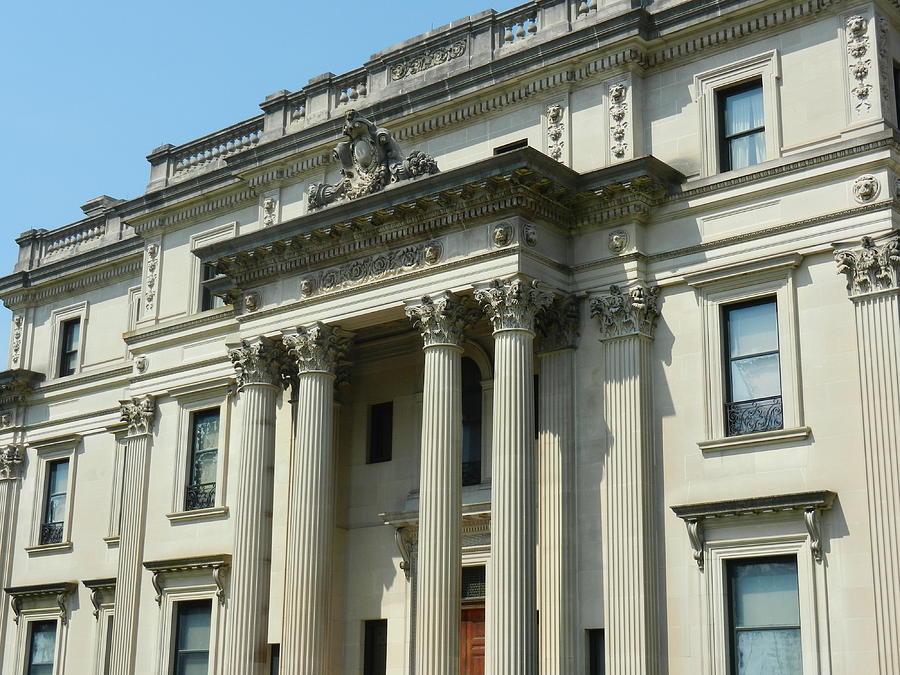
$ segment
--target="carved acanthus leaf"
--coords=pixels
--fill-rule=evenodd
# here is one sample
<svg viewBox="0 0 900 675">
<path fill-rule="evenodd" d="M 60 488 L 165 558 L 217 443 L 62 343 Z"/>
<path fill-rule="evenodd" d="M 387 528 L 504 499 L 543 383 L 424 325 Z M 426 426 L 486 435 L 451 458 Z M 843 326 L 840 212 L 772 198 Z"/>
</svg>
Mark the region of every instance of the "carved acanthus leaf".
<svg viewBox="0 0 900 675">
<path fill-rule="evenodd" d="M 24 460 L 24 452 L 22 446 L 18 445 L 8 445 L 0 449 L 0 479 L 15 479 L 21 477 L 21 471 Z"/>
<path fill-rule="evenodd" d="M 847 276 L 847 289 L 853 297 L 881 290 L 898 289 L 900 282 L 900 234 L 894 234 L 878 246 L 870 236 L 863 237 L 860 247 L 837 249 L 834 254 L 838 272 Z"/>
<path fill-rule="evenodd" d="M 282 380 L 282 373 L 284 361 L 284 351 L 280 342 L 266 338 L 260 338 L 252 341 L 242 340 L 240 346 L 229 349 L 229 357 L 235 369 L 238 391 L 250 384 L 279 385 Z"/>
<path fill-rule="evenodd" d="M 534 331 L 535 314 L 551 304 L 553 297 L 551 293 L 541 288 L 537 280 L 530 281 L 520 277 L 502 280 L 496 278 L 485 287 L 476 290 L 475 298 L 483 307 L 485 312 L 493 325 L 494 331 L 520 329 Z"/>
<path fill-rule="evenodd" d="M 129 400 L 120 401 L 121 409 L 121 420 L 127 424 L 128 436 L 134 436 L 151 433 L 156 410 L 156 401 L 154 395 L 147 394 L 133 397 Z"/>
<path fill-rule="evenodd" d="M 479 312 L 466 301 L 451 293 L 446 293 L 435 297 L 425 296 L 418 303 L 408 305 L 405 312 L 422 334 L 425 347 L 437 345 L 462 345 L 465 338 L 465 327 L 477 320 Z"/>
<path fill-rule="evenodd" d="M 298 328 L 296 332 L 283 337 L 283 341 L 289 357 L 300 374 L 312 372 L 324 372 L 336 375 L 341 360 L 345 357 L 350 345 L 350 334 L 338 328 L 319 323 L 310 326 Z"/>
<path fill-rule="evenodd" d="M 567 349 L 572 349 L 576 347 L 579 336 L 580 305 L 578 299 L 572 296 L 557 296 L 538 318 L 537 324 L 537 330 L 541 339 L 540 343 L 539 352 L 546 353 Z"/>
<path fill-rule="evenodd" d="M 636 285 L 625 291 L 615 285 L 610 287 L 609 295 L 592 298 L 590 304 L 591 316 L 598 317 L 603 340 L 633 335 L 642 335 L 652 339 L 656 322 L 659 316 L 659 288 Z"/>
</svg>

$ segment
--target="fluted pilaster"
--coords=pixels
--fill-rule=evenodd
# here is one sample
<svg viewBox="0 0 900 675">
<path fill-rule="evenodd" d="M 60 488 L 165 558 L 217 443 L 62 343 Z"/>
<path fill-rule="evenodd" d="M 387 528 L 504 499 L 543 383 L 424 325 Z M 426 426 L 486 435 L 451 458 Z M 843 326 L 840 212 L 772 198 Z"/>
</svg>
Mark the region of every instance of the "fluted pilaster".
<svg viewBox="0 0 900 675">
<path fill-rule="evenodd" d="M 156 410 L 155 398 L 149 394 L 121 402 L 122 419 L 128 426 L 125 447 L 118 568 L 116 578 L 115 604 L 117 620 L 113 623 L 113 634 L 110 660 L 112 673 L 136 673 L 135 653 L 139 615 L 145 526 L 149 462 L 152 442 L 152 431 Z"/>
<path fill-rule="evenodd" d="M 537 325 L 541 340 L 539 354 L 540 366 L 538 460 L 538 587 L 540 675 L 567 675 L 575 672 L 576 548 L 577 539 L 574 530 L 575 410 L 574 392 L 575 372 L 575 347 L 578 335 L 578 303 L 573 297 L 557 299 Z"/>
<path fill-rule="evenodd" d="M 252 341 L 243 341 L 240 346 L 230 350 L 229 355 L 237 374 L 241 430 L 238 481 L 233 497 L 234 544 L 231 568 L 229 611 L 222 671 L 228 675 L 265 675 L 268 656 L 268 609 L 272 531 L 273 485 L 273 467 L 275 443 L 275 412 L 280 390 L 281 346 L 265 338 Z"/>
<path fill-rule="evenodd" d="M 613 286 L 609 295 L 592 299 L 592 314 L 599 318 L 605 350 L 604 415 L 608 436 L 608 447 L 601 490 L 603 549 L 604 612 L 606 643 L 606 672 L 624 675 L 646 675 L 660 672 L 659 644 L 660 616 L 657 574 L 655 480 L 657 465 L 652 430 L 651 348 L 655 324 L 658 317 L 658 290 L 637 286 L 625 291 Z"/>
<path fill-rule="evenodd" d="M 491 558 L 487 612 L 487 659 L 489 672 L 499 675 L 535 675 L 537 671 L 536 548 L 536 469 L 534 427 L 533 332 L 535 314 L 551 302 L 550 295 L 522 278 L 492 282 L 489 286 L 476 290 L 476 297 L 482 304 L 494 327 L 495 365 L 492 452 Z"/>
<path fill-rule="evenodd" d="M 880 244 L 865 236 L 860 247 L 838 250 L 835 255 L 839 271 L 847 276 L 849 294 L 854 302 L 862 412 L 863 442 L 866 464 L 869 519 L 874 575 L 876 633 L 878 641 L 879 675 L 900 672 L 900 580 L 896 571 L 900 568 L 900 460 L 897 450 L 900 445 L 900 294 L 900 236 L 894 234 Z"/>
<path fill-rule="evenodd" d="M 461 358 L 464 327 L 472 311 L 455 296 L 445 294 L 434 298 L 428 297 L 408 306 L 406 312 L 422 332 L 425 355 L 419 510 L 419 550 L 417 570 L 416 629 L 416 671 L 422 675 L 457 675 L 459 671 L 459 643 L 461 551 L 460 547 L 462 432 L 461 391 Z"/>
<path fill-rule="evenodd" d="M 8 552 L 13 550 L 13 545 L 24 462 L 25 451 L 21 445 L 14 444 L 5 446 L 0 451 L 0 551 Z M 0 555 L 0 588 L 9 586 L 13 555 Z M 5 601 L 0 611 L 0 625 L 6 626 L 5 619 L 9 610 Z M 0 655 L 4 654 L 6 630 L 0 630 Z"/>
<path fill-rule="evenodd" d="M 281 672 L 285 675 L 319 675 L 330 672 L 328 661 L 329 596 L 333 551 L 335 464 L 333 413 L 335 375 L 338 364 L 349 339 L 337 328 L 317 324 L 284 337 L 284 342 L 292 361 L 297 367 L 297 408 L 295 450 L 290 470 L 290 498 L 288 520 L 286 591 L 281 654 Z"/>
</svg>

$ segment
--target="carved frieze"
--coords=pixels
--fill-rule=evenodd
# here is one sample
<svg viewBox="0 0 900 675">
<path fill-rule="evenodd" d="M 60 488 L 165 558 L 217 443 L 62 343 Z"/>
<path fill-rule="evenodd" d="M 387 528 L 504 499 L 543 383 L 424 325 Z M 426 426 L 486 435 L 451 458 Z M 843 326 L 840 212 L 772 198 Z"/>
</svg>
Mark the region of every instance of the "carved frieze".
<svg viewBox="0 0 900 675">
<path fill-rule="evenodd" d="M 280 342 L 266 338 L 259 338 L 255 340 L 242 340 L 239 346 L 229 349 L 228 355 L 235 370 L 238 391 L 242 390 L 248 384 L 258 384 L 280 386 L 284 361 L 284 352 Z"/>
<path fill-rule="evenodd" d="M 6 480 L 21 478 L 21 471 L 24 460 L 24 451 L 21 445 L 8 445 L 0 449 L 0 480 Z"/>
<path fill-rule="evenodd" d="M 323 372 L 336 375 L 339 364 L 349 349 L 351 338 L 351 334 L 339 328 L 321 323 L 316 323 L 310 326 L 300 327 L 294 333 L 283 336 L 283 342 L 292 365 L 296 367 L 298 373 Z"/>
<path fill-rule="evenodd" d="M 480 312 L 466 300 L 449 292 L 435 297 L 425 296 L 419 301 L 406 306 L 406 313 L 422 334 L 425 347 L 440 345 L 462 345 L 465 338 L 465 327 L 477 320 Z"/>
<path fill-rule="evenodd" d="M 656 322 L 659 316 L 659 288 L 636 285 L 623 291 L 619 286 L 610 286 L 609 294 L 592 298 L 590 304 L 591 316 L 598 318 L 603 340 L 635 335 L 642 335 L 652 339 Z"/>
<path fill-rule="evenodd" d="M 419 151 L 412 152 L 404 159 L 399 145 L 389 130 L 377 127 L 373 122 L 351 109 L 346 115 L 343 133 L 348 139 L 337 144 L 334 150 L 334 156 L 341 164 L 342 179 L 335 185 L 322 183 L 310 184 L 306 198 L 310 209 L 320 208 L 342 199 L 354 199 L 383 190 L 388 184 L 438 172 L 437 164 L 433 157 Z"/>
<path fill-rule="evenodd" d="M 546 353 L 575 348 L 579 337 L 580 304 L 578 299 L 570 295 L 557 296 L 549 306 L 539 315 L 536 325 L 538 334 L 540 336 L 539 353 Z"/>
<path fill-rule="evenodd" d="M 540 311 L 549 306 L 553 298 L 552 294 L 542 288 L 537 280 L 530 280 L 520 277 L 509 279 L 495 279 L 486 286 L 475 290 L 475 298 L 483 307 L 485 312 L 492 323 L 494 331 L 509 330 L 523 330 L 534 331 L 535 316 Z"/>
<path fill-rule="evenodd" d="M 463 55 L 466 50 L 466 39 L 460 39 L 449 44 L 433 48 L 390 67 L 391 79 L 396 81 L 450 61 Z"/>
<path fill-rule="evenodd" d="M 859 247 L 837 249 L 834 254 L 838 272 L 847 276 L 847 288 L 851 296 L 860 296 L 882 290 L 897 289 L 900 278 L 900 234 L 893 234 L 881 244 L 876 244 L 872 237 L 863 237 Z"/>
<path fill-rule="evenodd" d="M 156 398 L 152 395 L 147 394 L 133 397 L 129 400 L 120 401 L 121 409 L 121 420 L 127 424 L 127 436 L 137 436 L 151 433 L 156 411 Z"/>
</svg>

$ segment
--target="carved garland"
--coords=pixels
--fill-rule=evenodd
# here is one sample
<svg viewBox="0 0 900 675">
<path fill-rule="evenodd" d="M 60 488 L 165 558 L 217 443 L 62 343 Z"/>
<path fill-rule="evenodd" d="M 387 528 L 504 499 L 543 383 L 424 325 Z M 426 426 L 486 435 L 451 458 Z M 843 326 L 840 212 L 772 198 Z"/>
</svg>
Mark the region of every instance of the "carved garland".
<svg viewBox="0 0 900 675">
<path fill-rule="evenodd" d="M 450 44 L 434 48 L 407 60 L 393 65 L 390 70 L 392 80 L 396 81 L 418 73 L 462 56 L 466 49 L 466 42 L 464 38 Z"/>
<path fill-rule="evenodd" d="M 852 80 L 850 89 L 851 99 L 857 101 L 853 107 L 857 115 L 866 115 L 871 109 L 871 104 L 869 100 L 872 85 L 868 82 L 871 68 L 871 59 L 867 58 L 869 54 L 870 42 L 868 31 L 868 22 L 866 18 L 860 15 L 855 15 L 848 18 L 846 22 L 847 36 L 847 51 L 850 59 L 849 68 Z"/>
<path fill-rule="evenodd" d="M 563 137 L 565 128 L 564 121 L 564 109 L 561 104 L 556 103 L 549 106 L 546 113 L 547 117 L 547 129 L 548 151 L 549 156 L 558 161 L 562 161 L 565 142 Z"/>
<path fill-rule="evenodd" d="M 611 84 L 609 88 L 610 114 L 610 150 L 613 156 L 618 159 L 624 158 L 628 149 L 628 144 L 626 139 L 628 123 L 626 119 L 628 109 L 627 96 L 628 90 L 626 84 L 622 83 Z"/>
<path fill-rule="evenodd" d="M 24 317 L 21 315 L 16 315 L 13 320 L 13 336 L 11 354 L 11 364 L 13 368 L 18 367 L 21 359 L 21 355 L 24 327 Z"/>
<path fill-rule="evenodd" d="M 152 312 L 155 307 L 158 288 L 159 254 L 159 245 L 155 243 L 151 243 L 146 247 L 145 256 L 145 267 L 146 271 L 144 293 L 144 302 L 145 308 L 148 312 Z"/>
</svg>

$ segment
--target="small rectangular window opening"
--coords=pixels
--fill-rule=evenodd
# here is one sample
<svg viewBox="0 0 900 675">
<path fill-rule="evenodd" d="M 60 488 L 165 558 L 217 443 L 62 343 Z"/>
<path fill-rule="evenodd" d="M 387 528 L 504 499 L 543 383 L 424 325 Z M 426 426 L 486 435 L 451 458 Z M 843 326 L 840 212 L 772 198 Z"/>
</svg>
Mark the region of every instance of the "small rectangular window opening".
<svg viewBox="0 0 900 675">
<path fill-rule="evenodd" d="M 78 365 L 78 354 L 80 338 L 80 329 L 81 317 L 62 321 L 60 333 L 59 366 L 59 376 L 63 377 L 71 375 L 76 372 Z"/>
<path fill-rule="evenodd" d="M 604 629 L 587 629 L 588 649 L 588 675 L 605 675 L 605 636 Z"/>
<path fill-rule="evenodd" d="M 367 459 L 368 464 L 391 461 L 392 457 L 393 413 L 393 401 L 370 405 L 369 414 L 369 439 Z"/>
<path fill-rule="evenodd" d="M 201 311 L 204 311 L 216 308 L 223 307 L 225 303 L 222 297 L 214 295 L 206 283 L 220 276 L 214 265 L 203 263 L 202 268 L 201 293 Z"/>
<path fill-rule="evenodd" d="M 765 126 L 762 81 L 757 79 L 717 92 L 718 131 L 721 171 L 727 171 L 744 168 L 765 161 Z"/>
<path fill-rule="evenodd" d="M 185 504 L 185 511 L 215 507 L 216 500 L 216 484 L 217 476 L 220 414 L 218 408 L 209 410 L 195 412 L 191 417 L 191 440 L 188 482 L 186 489 Z"/>
<path fill-rule="evenodd" d="M 375 620 L 368 620 L 364 622 L 364 634 L 363 675 L 386 675 L 387 629 L 387 619 L 377 619 Z"/>
<path fill-rule="evenodd" d="M 463 601 L 484 599 L 486 596 L 486 567 L 482 565 L 480 566 L 467 566 L 462 568 L 461 585 L 461 593 Z"/>
</svg>

